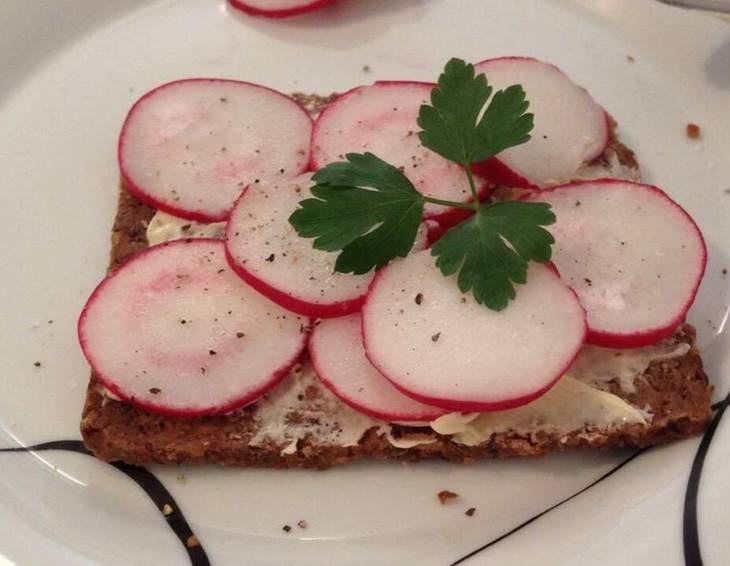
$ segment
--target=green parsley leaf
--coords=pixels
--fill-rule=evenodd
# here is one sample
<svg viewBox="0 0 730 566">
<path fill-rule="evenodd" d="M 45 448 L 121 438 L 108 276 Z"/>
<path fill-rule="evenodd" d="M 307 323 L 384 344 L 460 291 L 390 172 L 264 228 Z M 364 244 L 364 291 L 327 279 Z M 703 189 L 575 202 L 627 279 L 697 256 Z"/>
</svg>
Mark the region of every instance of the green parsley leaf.
<svg viewBox="0 0 730 566">
<path fill-rule="evenodd" d="M 547 203 L 517 202 L 496 203 L 478 210 L 474 216 L 449 230 L 432 246 L 432 255 L 437 256 L 436 264 L 446 277 L 458 272 L 457 280 L 459 289 L 464 293 L 472 291 L 477 302 L 497 311 L 504 309 L 515 296 L 514 284 L 526 284 L 528 261 L 548 262 L 551 256 L 551 246 L 554 242 L 552 235 L 542 227 L 555 223 L 555 216 Z"/>
<path fill-rule="evenodd" d="M 357 154 L 346 154 L 347 161 L 331 163 L 316 173 L 312 178 L 317 184 L 310 189 L 314 198 L 303 200 L 289 220 L 301 237 L 314 238 L 314 248 L 326 251 L 342 250 L 336 261 L 335 271 L 359 274 L 366 273 L 398 256 L 405 257 L 413 246 L 421 220 L 425 199 L 402 172 L 371 153 Z"/>
<path fill-rule="evenodd" d="M 484 74 L 475 75 L 474 66 L 454 57 L 448 62 L 438 81 L 438 87 L 431 92 L 431 105 L 421 105 L 417 124 L 424 130 L 418 133 L 422 144 L 445 158 L 465 165 L 487 159 L 510 147 L 524 143 L 530 139 L 529 133 L 533 127 L 533 115 L 525 112 L 530 104 L 525 99 L 525 93 L 520 85 L 514 85 L 496 93 L 482 114 L 483 109 L 493 90 Z"/>
</svg>

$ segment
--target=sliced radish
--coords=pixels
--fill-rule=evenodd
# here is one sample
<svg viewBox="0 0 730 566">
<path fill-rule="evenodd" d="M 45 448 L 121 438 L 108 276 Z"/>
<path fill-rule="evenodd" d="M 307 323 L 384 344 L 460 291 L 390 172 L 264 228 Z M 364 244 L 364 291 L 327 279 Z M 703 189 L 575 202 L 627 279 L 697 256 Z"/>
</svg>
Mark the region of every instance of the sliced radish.
<svg viewBox="0 0 730 566">
<path fill-rule="evenodd" d="M 165 84 L 148 93 L 135 103 L 125 120 L 119 140 L 118 157 L 124 183 L 128 190 L 145 203 L 179 217 L 205 222 L 224 220 L 244 187 L 252 183 L 293 178 L 305 170 L 308 164 L 311 119 L 305 110 L 287 96 L 265 87 L 238 81 L 218 79 L 188 79 Z"/>
<path fill-rule="evenodd" d="M 109 276 L 96 288 L 83 310 L 78 325 L 79 338 L 83 351 L 99 380 L 116 396 L 142 408 L 162 414 L 188 417 L 225 413 L 255 400 L 285 376 L 305 347 L 309 321 L 278 306 L 256 292 L 239 279 L 225 263 L 223 241 L 210 239 L 187 239 L 159 245 L 142 252 Z"/>
<path fill-rule="evenodd" d="M 337 0 L 228 0 L 231 6 L 248 14 L 253 15 L 259 15 L 271 18 L 284 18 L 293 16 L 316 10 L 324 7 L 335 2 Z"/>
<path fill-rule="evenodd" d="M 602 154 L 608 144 L 610 132 L 606 113 L 584 89 L 574 83 L 555 66 L 528 57 L 504 57 L 484 61 L 474 66 L 476 72 L 485 74 L 489 82 L 496 91 L 514 84 L 521 84 L 525 90 L 530 112 L 535 116 L 531 140 L 524 144 L 507 149 L 494 158 L 475 166 L 474 171 L 499 184 L 522 187 L 547 187 L 570 181 L 581 166 L 592 161 Z"/>
<path fill-rule="evenodd" d="M 372 366 L 366 357 L 362 342 L 361 317 L 358 313 L 347 316 L 320 321 L 310 336 L 309 351 L 316 372 L 328 388 L 347 404 L 364 413 L 389 422 L 431 421 L 445 414 L 446 410 L 421 403 L 402 394 Z"/>
<path fill-rule="evenodd" d="M 309 189 L 313 184 L 309 173 L 278 185 L 253 185 L 245 191 L 232 211 L 226 230 L 226 252 L 229 263 L 242 279 L 261 293 L 285 308 L 307 316 L 324 318 L 339 316 L 360 310 L 373 273 L 355 275 L 333 271 L 338 253 L 317 250 L 313 246 L 313 239 L 300 238 L 288 220 L 300 201 L 310 196 Z M 413 249 L 420 250 L 427 246 L 427 231 L 424 225 L 419 232 Z"/>
<path fill-rule="evenodd" d="M 461 412 L 502 410 L 522 405 L 544 394 L 562 375 L 572 362 L 584 341 L 586 330 L 585 313 L 573 291 L 553 271 L 541 263 L 529 266 L 527 283 L 517 287 L 516 297 L 504 311 L 496 312 L 476 303 L 472 296 L 460 293 L 455 277 L 442 276 L 428 250 L 392 262 L 375 276 L 362 311 L 364 343 L 367 357 L 375 367 L 406 395 L 425 403 Z"/>
<path fill-rule="evenodd" d="M 312 138 L 312 167 L 317 170 L 332 162 L 344 160 L 347 153 L 371 152 L 395 166 L 401 168 L 417 190 L 433 197 L 465 203 L 472 198 L 465 172 L 458 166 L 421 145 L 418 135 L 417 117 L 421 105 L 429 103 L 433 84 L 403 81 L 387 81 L 353 89 L 340 96 L 323 111 L 315 122 Z M 426 204 L 424 218 L 438 219 L 443 224 L 451 225 L 463 219 L 468 211 Z M 482 199 L 487 196 L 490 186 L 482 179 L 476 178 Z"/>
<path fill-rule="evenodd" d="M 537 193 L 530 198 L 550 203 L 558 221 L 548 228 L 556 239 L 552 257 L 564 280 L 574 288 L 587 311 L 589 329 L 588 342 L 602 346 L 619 348 L 649 345 L 670 334 L 683 320 L 694 299 L 706 265 L 706 247 L 700 230 L 688 214 L 664 192 L 655 187 L 627 181 L 600 180 L 576 183 Z"/>
</svg>

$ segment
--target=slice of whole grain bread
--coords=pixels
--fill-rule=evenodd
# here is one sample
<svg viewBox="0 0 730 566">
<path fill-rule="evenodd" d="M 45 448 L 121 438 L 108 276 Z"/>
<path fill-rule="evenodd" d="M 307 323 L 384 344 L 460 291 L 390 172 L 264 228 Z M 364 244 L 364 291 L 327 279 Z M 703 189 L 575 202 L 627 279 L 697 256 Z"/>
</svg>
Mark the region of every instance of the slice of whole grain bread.
<svg viewBox="0 0 730 566">
<path fill-rule="evenodd" d="M 81 431 L 87 446 L 102 460 L 121 460 L 135 464 L 212 462 L 225 465 L 322 468 L 362 458 L 390 459 L 413 461 L 435 458 L 467 463 L 483 457 L 540 456 L 550 451 L 576 447 L 605 448 L 659 444 L 686 437 L 703 430 L 710 418 L 711 387 L 703 370 L 700 355 L 694 346 L 695 332 L 691 326 L 685 325 L 676 330 L 667 343 L 691 345 L 687 353 L 679 357 L 652 362 L 643 376 L 635 381 L 635 391 L 628 393 L 615 384 L 609 383 L 609 390 L 634 406 L 652 412 L 650 424 L 626 424 L 610 428 L 584 427 L 567 433 L 538 431 L 529 434 L 509 432 L 493 434 L 489 440 L 477 446 L 467 446 L 435 433 L 429 428 L 390 425 L 387 435 L 375 421 L 359 441 L 347 446 L 328 441 L 324 442 L 315 434 L 306 434 L 292 445 L 274 439 L 259 441 L 264 426 L 293 427 L 304 421 L 314 430 L 327 429 L 335 440 L 343 428 L 331 407 L 347 409 L 322 386 L 309 385 L 300 397 L 301 407 L 282 413 L 281 423 L 262 422 L 259 402 L 224 416 L 184 419 L 157 415 L 105 396 L 103 389 L 92 374 L 81 423 Z M 156 211 L 137 200 L 122 188 L 112 235 L 110 271 L 147 246 L 146 226 Z M 638 166 L 632 151 L 621 144 L 614 133 L 602 159 L 607 162 L 613 159 L 638 174 Z M 331 98 L 314 95 L 294 95 L 311 112 L 316 114 Z M 426 441 L 407 448 L 396 448 L 390 439 Z M 299 379 L 295 371 L 288 379 Z"/>
</svg>

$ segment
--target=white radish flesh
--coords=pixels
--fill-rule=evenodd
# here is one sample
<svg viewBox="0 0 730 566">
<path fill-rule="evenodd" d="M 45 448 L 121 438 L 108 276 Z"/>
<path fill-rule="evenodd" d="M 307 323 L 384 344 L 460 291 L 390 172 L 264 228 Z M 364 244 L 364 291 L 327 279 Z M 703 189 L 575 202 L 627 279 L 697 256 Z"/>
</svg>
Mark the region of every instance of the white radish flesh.
<svg viewBox="0 0 730 566">
<path fill-rule="evenodd" d="M 554 271 L 542 264 L 530 264 L 526 285 L 517 285 L 516 298 L 504 310 L 496 312 L 476 303 L 471 295 L 464 295 L 459 290 L 454 276 L 444 277 L 428 250 L 394 262 L 379 272 L 372 284 L 362 312 L 364 341 L 367 357 L 375 367 L 406 395 L 425 403 L 461 412 L 502 410 L 522 405 L 542 395 L 559 379 L 572 362 L 584 341 L 586 330 L 585 313 L 573 291 L 563 283 Z"/>
<path fill-rule="evenodd" d="M 142 201 L 161 210 L 186 219 L 208 222 L 224 220 L 245 186 L 259 182 L 290 179 L 307 170 L 312 119 L 294 100 L 271 89 L 239 81 L 216 79 L 188 79 L 165 84 L 146 94 L 130 110 L 121 132 L 118 150 L 119 165 L 126 188 Z"/>
<path fill-rule="evenodd" d="M 344 160 L 347 153 L 371 152 L 396 167 L 400 167 L 419 192 L 437 198 L 460 202 L 471 201 L 471 193 L 466 175 L 458 164 L 449 161 L 421 145 L 418 135 L 417 117 L 421 105 L 430 103 L 430 94 L 435 85 L 426 83 L 399 81 L 393 81 L 355 88 L 340 96 L 323 111 L 315 122 L 312 140 L 312 167 L 318 169 L 332 162 Z M 465 211 L 426 203 L 424 218 L 437 219 L 442 223 L 451 225 L 463 219 Z M 477 177 L 476 181 L 481 199 L 487 196 L 489 187 L 486 181 Z"/>
<path fill-rule="evenodd" d="M 525 90 L 530 112 L 534 114 L 534 127 L 529 141 L 501 152 L 496 158 L 475 166 L 475 170 L 497 183 L 510 186 L 533 187 L 543 188 L 567 182 L 573 179 L 579 168 L 600 156 L 608 144 L 610 132 L 606 113 L 584 89 L 574 83 L 557 67 L 531 58 L 521 57 L 506 57 L 487 60 L 475 65 L 476 72 L 485 74 L 489 83 L 496 91 L 514 84 L 521 84 Z"/>
<path fill-rule="evenodd" d="M 328 317 L 339 316 L 360 310 L 373 273 L 358 275 L 334 272 L 337 253 L 318 250 L 313 247 L 313 239 L 300 237 L 287 219 L 297 208 L 300 201 L 310 197 L 311 174 L 304 174 L 293 180 L 277 185 L 254 185 L 248 188 L 238 201 L 231 215 L 226 232 L 226 252 L 230 264 L 247 283 L 272 300 L 287 309 L 310 317 Z M 415 248 L 422 249 L 427 246 L 425 225 L 419 232 Z"/>
<path fill-rule="evenodd" d="M 333 3 L 336 0 L 228 0 L 232 7 L 251 15 L 258 15 L 273 18 L 282 18 L 294 16 L 319 9 Z"/>
<path fill-rule="evenodd" d="M 433 420 L 445 414 L 445 410 L 418 402 L 400 392 L 381 374 L 372 365 L 366 357 L 362 339 L 360 313 L 321 321 L 315 326 L 309 341 L 309 352 L 315 369 L 320 378 L 333 393 L 355 409 L 374 417 L 390 422 L 425 422 Z"/>
<path fill-rule="evenodd" d="M 607 347 L 637 347 L 651 344 L 668 335 L 682 322 L 695 297 L 706 263 L 706 247 L 698 227 L 685 211 L 658 188 L 626 181 L 601 180 L 577 183 L 534 194 L 531 198 L 550 203 L 558 221 L 548 228 L 556 239 L 552 258 L 565 282 L 573 287 L 587 311 L 589 330 L 588 342 Z"/>
<path fill-rule="evenodd" d="M 116 396 L 142 408 L 162 414 L 187 417 L 225 413 L 255 400 L 285 376 L 305 347 L 309 321 L 274 304 L 241 281 L 225 263 L 223 242 L 211 239 L 176 240 L 149 248 L 107 277 L 94 291 L 81 314 L 78 329 L 81 346 L 98 379 Z"/>
</svg>

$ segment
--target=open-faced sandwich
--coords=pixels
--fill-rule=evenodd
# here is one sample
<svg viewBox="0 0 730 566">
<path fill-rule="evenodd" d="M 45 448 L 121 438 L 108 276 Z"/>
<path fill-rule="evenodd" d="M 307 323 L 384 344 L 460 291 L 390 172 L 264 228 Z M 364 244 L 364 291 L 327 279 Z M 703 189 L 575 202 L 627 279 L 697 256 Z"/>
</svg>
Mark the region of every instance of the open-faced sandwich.
<svg viewBox="0 0 730 566">
<path fill-rule="evenodd" d="M 531 58 L 505 57 L 470 65 L 454 58 L 434 84 L 410 81 L 378 82 L 335 96 L 285 95 L 255 84 L 222 79 L 193 79 L 164 84 L 141 98 L 128 114 L 118 142 L 122 185 L 113 233 L 110 272 L 92 294 L 79 319 L 79 340 L 92 369 L 81 426 L 86 444 L 99 458 L 137 463 L 213 462 L 239 465 L 324 467 L 364 457 L 411 460 L 442 458 L 462 462 L 493 456 L 534 456 L 569 447 L 644 446 L 682 438 L 704 429 L 709 419 L 711 389 L 694 343 L 695 330 L 684 322 L 705 270 L 706 250 L 700 230 L 688 214 L 661 189 L 641 183 L 635 155 L 617 140 L 616 125 L 605 110 L 555 66 Z"/>
</svg>

